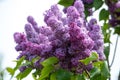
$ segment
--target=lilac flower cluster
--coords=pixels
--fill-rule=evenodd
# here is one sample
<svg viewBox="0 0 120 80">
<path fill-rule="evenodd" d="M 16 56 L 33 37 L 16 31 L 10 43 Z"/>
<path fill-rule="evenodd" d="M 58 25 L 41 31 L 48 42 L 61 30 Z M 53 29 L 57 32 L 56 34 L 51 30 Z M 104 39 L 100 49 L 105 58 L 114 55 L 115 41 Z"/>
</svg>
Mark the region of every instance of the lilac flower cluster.
<svg viewBox="0 0 120 80">
<path fill-rule="evenodd" d="M 120 24 L 120 9 L 119 11 L 120 7 L 120 1 L 118 0 L 106 0 L 106 3 L 108 7 L 111 17 L 111 20 L 110 18 L 109 22 L 112 27 L 114 27 Z"/>
<path fill-rule="evenodd" d="M 24 56 L 26 60 L 30 61 L 35 58 L 39 56 L 40 58 L 40 59 L 36 61 L 33 65 L 29 65 L 32 66 L 34 68 L 42 68 L 41 64 L 39 63 L 50 57 L 54 56 L 58 58 L 59 59 L 59 63 L 58 63 L 61 68 L 76 72 L 77 73 L 81 73 L 85 70 L 84 69 L 90 70 L 92 68 L 92 64 L 84 65 L 78 61 L 88 57 L 91 55 L 92 51 L 94 51 L 98 52 L 100 60 L 101 59 L 103 59 L 103 41 L 102 43 L 103 38 L 101 36 L 100 28 L 98 25 L 94 24 L 92 24 L 93 22 L 92 20 L 88 26 L 86 26 L 86 23 L 84 19 L 85 15 L 84 14 L 84 6 L 81 0 L 76 0 L 73 6 L 68 7 L 66 17 L 62 17 L 62 14 L 56 4 L 51 7 L 51 9 L 47 10 L 45 14 L 44 15 L 44 20 L 47 25 L 45 26 L 38 27 L 38 25 L 37 23 L 32 16 L 28 16 L 27 20 L 28 22 L 25 26 L 25 34 L 16 32 L 14 35 L 15 43 L 16 41 L 17 45 L 15 48 L 17 52 L 18 51 L 20 52 L 20 56 L 19 54 L 18 59 Z M 21 72 L 24 71 L 25 67 L 26 68 L 30 66 L 22 66 L 20 69 Z M 93 30 L 88 30 L 88 28 L 86 27 L 88 27 Z"/>
<path fill-rule="evenodd" d="M 104 43 L 103 39 L 104 41 L 102 33 L 101 28 L 97 23 L 97 20 L 93 18 L 94 19 L 91 19 L 86 27 L 88 28 L 86 29 L 90 32 L 88 34 L 90 37 L 94 42 L 95 43 L 93 49 L 94 50 L 99 54 L 99 58 L 100 60 L 104 60 L 105 58 L 104 52 L 103 51 L 104 47 Z"/>
</svg>

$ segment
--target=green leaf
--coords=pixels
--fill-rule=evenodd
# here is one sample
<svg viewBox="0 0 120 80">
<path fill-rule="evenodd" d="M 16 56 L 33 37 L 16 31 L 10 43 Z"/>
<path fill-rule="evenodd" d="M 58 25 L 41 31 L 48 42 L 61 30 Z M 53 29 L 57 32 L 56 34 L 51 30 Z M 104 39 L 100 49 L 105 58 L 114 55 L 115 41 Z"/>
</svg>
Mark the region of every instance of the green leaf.
<svg viewBox="0 0 120 80">
<path fill-rule="evenodd" d="M 86 80 L 83 74 L 79 74 L 76 76 L 76 80 Z"/>
<path fill-rule="evenodd" d="M 109 23 L 104 23 L 103 27 L 102 28 L 102 33 L 105 34 L 106 34 L 106 32 L 109 28 Z"/>
<path fill-rule="evenodd" d="M 50 80 L 56 80 L 56 72 L 55 72 L 50 75 Z"/>
<path fill-rule="evenodd" d="M 111 33 L 110 35 L 111 32 L 111 30 L 110 33 L 105 33 L 104 36 L 104 43 L 111 43 L 110 39 Z"/>
<path fill-rule="evenodd" d="M 65 7 L 71 6 L 73 4 L 74 0 L 61 0 L 57 3 Z"/>
<path fill-rule="evenodd" d="M 24 78 L 29 75 L 32 70 L 32 68 L 25 68 L 27 69 L 23 72 L 21 72 L 16 76 L 17 80 L 20 80 Z"/>
<path fill-rule="evenodd" d="M 58 59 L 55 57 L 51 57 L 47 59 L 40 63 L 44 66 L 44 67 L 52 65 L 58 62 Z"/>
<path fill-rule="evenodd" d="M 93 4 L 95 8 L 95 10 L 99 9 L 103 4 L 103 1 L 101 0 L 94 0 Z"/>
<path fill-rule="evenodd" d="M 93 66 L 99 69 L 101 69 L 101 64 L 104 62 L 102 61 L 96 61 L 98 62 L 93 62 Z"/>
<path fill-rule="evenodd" d="M 78 60 L 81 62 L 85 64 L 86 65 L 88 65 L 90 62 L 98 59 L 98 54 L 96 52 L 92 52 L 92 54 L 88 57 L 82 60 Z"/>
<path fill-rule="evenodd" d="M 108 80 L 102 76 L 101 73 L 99 73 L 95 75 L 91 78 L 89 79 L 92 80 Z"/>
<path fill-rule="evenodd" d="M 56 74 L 56 76 L 57 80 L 70 80 L 71 79 L 72 73 L 69 72 L 69 71 L 61 69 L 59 69 Z"/>
<path fill-rule="evenodd" d="M 71 80 L 86 80 L 84 75 L 82 74 L 75 74 L 71 76 Z"/>
<path fill-rule="evenodd" d="M 95 75 L 100 73 L 100 70 L 98 68 L 94 67 L 90 72 L 90 76 L 91 78 L 95 76 Z"/>
<path fill-rule="evenodd" d="M 90 78 L 90 80 L 107 80 L 110 77 L 110 72 L 109 72 L 107 65 L 105 61 L 101 61 L 98 63 L 100 66 L 99 67 L 96 66 L 90 71 L 90 73 L 92 77 Z M 99 67 L 100 67 L 100 68 Z"/>
<path fill-rule="evenodd" d="M 116 34 L 120 35 L 120 26 L 117 26 L 116 25 L 114 34 Z"/>
<path fill-rule="evenodd" d="M 9 67 L 6 68 L 6 69 L 10 74 L 11 75 L 13 76 L 14 74 L 14 69 Z"/>
<path fill-rule="evenodd" d="M 44 67 L 41 72 L 40 78 L 37 80 L 42 80 L 48 77 L 50 73 L 54 70 L 54 67 L 52 66 L 46 66 L 48 67 Z"/>
<path fill-rule="evenodd" d="M 104 47 L 104 53 L 106 57 L 107 61 L 108 60 L 109 52 L 110 52 L 110 48 L 111 47 L 108 46 Z"/>
<path fill-rule="evenodd" d="M 109 11 L 105 9 L 103 9 L 100 11 L 99 18 L 100 21 L 103 20 L 105 21 L 109 19 Z"/>
<path fill-rule="evenodd" d="M 22 63 L 25 59 L 25 56 L 24 56 L 19 59 L 15 61 L 17 63 L 14 69 L 15 72 L 19 67 L 20 67 Z"/>
<path fill-rule="evenodd" d="M 106 79 L 110 77 L 110 73 L 106 62 L 104 61 L 102 65 L 101 66 L 101 74 L 105 79 L 106 77 Z"/>
</svg>

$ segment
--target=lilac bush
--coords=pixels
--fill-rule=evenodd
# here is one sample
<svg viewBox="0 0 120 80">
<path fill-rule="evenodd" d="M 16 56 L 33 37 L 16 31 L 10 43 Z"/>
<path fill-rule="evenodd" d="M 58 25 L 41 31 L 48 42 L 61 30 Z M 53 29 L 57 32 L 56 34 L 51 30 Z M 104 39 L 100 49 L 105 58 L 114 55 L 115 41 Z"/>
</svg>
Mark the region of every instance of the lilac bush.
<svg viewBox="0 0 120 80">
<path fill-rule="evenodd" d="M 34 18 L 32 16 L 28 16 L 27 19 L 28 22 L 25 25 L 25 33 L 22 33 L 18 32 L 14 33 L 14 39 L 17 45 L 16 45 L 15 49 L 19 52 L 19 56 L 17 58 L 18 62 L 16 66 L 13 71 L 13 76 L 17 68 L 19 68 L 20 73 L 16 76 L 17 79 L 21 79 L 27 76 L 20 76 L 22 75 L 26 72 L 28 75 L 31 70 L 36 70 L 33 74 L 34 79 L 41 80 L 52 80 L 49 78 L 55 78 L 52 76 L 58 76 L 58 74 L 60 75 L 61 68 L 66 74 L 72 75 L 73 76 L 69 78 L 66 80 L 70 80 L 70 78 L 72 78 L 81 76 L 85 78 L 84 74 L 86 73 L 87 74 L 86 78 L 92 78 L 90 75 L 92 70 L 96 69 L 97 67 L 97 72 L 102 71 L 101 68 L 103 68 L 99 65 L 105 66 L 104 60 L 106 59 L 105 55 L 104 54 L 104 39 L 101 26 L 98 25 L 97 20 L 92 18 L 90 21 L 86 21 L 86 16 L 84 12 L 85 10 L 84 5 L 87 4 L 92 4 L 94 0 L 85 0 L 87 1 L 81 0 L 75 0 L 74 4 L 71 5 L 66 8 L 65 12 L 61 12 L 57 4 L 52 6 L 49 10 L 45 11 L 44 16 L 44 21 L 46 25 L 38 27 L 38 25 Z M 81 75 L 76 75 L 76 74 L 80 74 Z M 108 70 L 107 73 L 109 75 Z M 104 78 L 108 78 L 108 76 Z M 100 74 L 101 76 L 101 73 L 97 73 Z M 66 71 L 63 70 L 68 70 Z"/>
</svg>

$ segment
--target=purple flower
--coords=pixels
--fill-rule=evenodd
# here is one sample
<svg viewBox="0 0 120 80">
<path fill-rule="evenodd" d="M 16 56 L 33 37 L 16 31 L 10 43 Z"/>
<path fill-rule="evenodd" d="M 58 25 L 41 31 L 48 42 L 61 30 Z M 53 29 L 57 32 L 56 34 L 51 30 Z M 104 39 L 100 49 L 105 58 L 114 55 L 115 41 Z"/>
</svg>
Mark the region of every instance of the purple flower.
<svg viewBox="0 0 120 80">
<path fill-rule="evenodd" d="M 19 68 L 20 72 L 24 72 L 26 68 L 26 66 L 22 66 Z"/>
<path fill-rule="evenodd" d="M 67 16 L 69 16 L 73 18 L 73 19 L 78 18 L 79 18 L 80 15 L 76 8 L 73 6 L 71 6 L 67 8 Z"/>
<path fill-rule="evenodd" d="M 26 41 L 26 37 L 23 33 L 19 33 L 18 32 L 14 33 L 14 39 L 16 43 L 20 44 L 22 42 Z"/>
<path fill-rule="evenodd" d="M 25 26 L 25 34 L 21 33 L 15 33 L 14 36 L 15 41 L 17 44 L 16 48 L 15 46 L 16 51 L 18 51 L 21 53 L 20 54 L 17 59 L 19 59 L 23 56 L 26 58 L 24 59 L 30 61 L 33 59 L 37 57 L 40 57 L 40 59 L 32 63 L 34 64 L 25 67 L 31 67 L 36 69 L 40 68 L 39 69 L 43 68 L 41 64 L 40 63 L 46 59 L 54 56 L 58 58 L 59 60 L 58 64 L 60 67 L 61 68 L 66 69 L 75 73 L 80 73 L 84 72 L 84 68 L 87 68 L 85 69 L 89 70 L 93 68 L 91 66 L 92 62 L 88 65 L 85 65 L 79 62 L 79 60 L 85 59 L 91 55 L 92 51 L 96 51 L 99 55 L 99 59 L 102 60 L 103 60 L 103 48 L 104 50 L 103 43 L 103 39 L 100 26 L 98 25 L 95 19 L 92 19 L 88 24 L 85 20 L 84 15 L 84 6 L 81 0 L 76 0 L 73 6 L 68 7 L 67 9 L 67 13 L 62 18 L 62 14 L 57 6 L 58 5 L 53 5 L 49 10 L 48 9 L 44 15 L 44 20 L 46 24 L 45 26 L 38 27 L 38 25 L 37 23 L 32 16 L 28 16 L 27 20 L 28 22 Z M 24 71 L 24 67 L 21 67 L 20 72 Z"/>
<path fill-rule="evenodd" d="M 64 48 L 62 49 L 63 48 L 58 48 L 57 50 L 56 48 L 55 55 L 56 57 L 61 60 L 65 59 L 66 50 Z"/>
<path fill-rule="evenodd" d="M 104 46 L 103 48 L 104 44 L 103 37 L 100 26 L 96 24 L 98 23 L 97 22 L 96 19 L 91 19 L 87 27 L 89 31 L 88 35 L 90 36 L 90 37 L 94 42 L 95 43 L 93 49 L 94 50 L 99 54 L 99 58 L 100 60 L 104 60 L 105 58 L 105 56 L 103 52 L 104 52 Z"/>
</svg>

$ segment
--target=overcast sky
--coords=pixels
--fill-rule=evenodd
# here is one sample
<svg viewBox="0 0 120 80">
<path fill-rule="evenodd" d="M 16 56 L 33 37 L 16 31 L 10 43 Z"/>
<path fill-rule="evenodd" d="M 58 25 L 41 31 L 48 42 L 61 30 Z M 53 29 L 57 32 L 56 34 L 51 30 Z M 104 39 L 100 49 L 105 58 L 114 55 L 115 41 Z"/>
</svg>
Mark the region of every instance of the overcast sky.
<svg viewBox="0 0 120 80">
<path fill-rule="evenodd" d="M 26 19 L 28 15 L 32 15 L 38 23 L 39 26 L 44 25 L 43 18 L 43 14 L 45 10 L 48 10 L 51 5 L 56 3 L 60 0 L 0 0 L 0 54 L 4 55 L 3 56 L 3 64 L 0 64 L 0 66 L 2 66 L 4 68 L 10 66 L 8 67 L 13 67 L 15 66 L 14 62 L 12 62 L 13 59 L 14 61 L 19 54 L 15 51 L 15 49 L 14 48 L 16 44 L 14 43 L 13 36 L 14 32 L 24 32 L 24 26 L 27 21 L 26 20 Z M 112 68 L 112 72 L 111 70 L 113 77 L 112 75 L 112 80 L 117 80 L 117 78 L 120 66 L 120 53 L 119 53 L 120 51 L 117 50 L 117 54 L 118 53 L 116 57 L 115 62 Z M 113 54 L 114 43 L 115 45 L 115 40 L 116 36 L 115 35 L 112 39 L 113 41 L 111 51 Z M 4 80 L 9 80 L 9 78 L 7 78 Z M 29 79 L 25 79 L 23 80 L 27 80 Z M 119 43 L 120 45 L 120 40 Z M 120 46 L 118 46 L 119 47 L 120 49 Z M 94 17 L 96 17 L 95 15 Z"/>
</svg>

